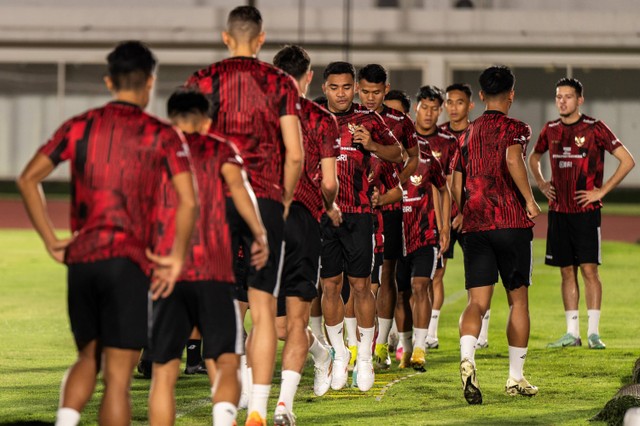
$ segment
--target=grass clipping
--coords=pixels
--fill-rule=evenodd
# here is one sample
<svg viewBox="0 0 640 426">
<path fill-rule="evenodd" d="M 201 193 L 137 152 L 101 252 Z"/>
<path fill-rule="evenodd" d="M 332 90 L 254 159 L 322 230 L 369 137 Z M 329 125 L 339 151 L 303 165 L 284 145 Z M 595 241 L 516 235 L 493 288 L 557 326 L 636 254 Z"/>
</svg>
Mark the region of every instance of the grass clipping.
<svg viewBox="0 0 640 426">
<path fill-rule="evenodd" d="M 603 409 L 595 416 L 590 421 L 603 421 L 610 425 L 621 426 L 626 412 L 629 408 L 640 407 L 640 384 L 631 384 L 621 388 L 615 396 L 611 400 L 607 402 Z"/>
</svg>

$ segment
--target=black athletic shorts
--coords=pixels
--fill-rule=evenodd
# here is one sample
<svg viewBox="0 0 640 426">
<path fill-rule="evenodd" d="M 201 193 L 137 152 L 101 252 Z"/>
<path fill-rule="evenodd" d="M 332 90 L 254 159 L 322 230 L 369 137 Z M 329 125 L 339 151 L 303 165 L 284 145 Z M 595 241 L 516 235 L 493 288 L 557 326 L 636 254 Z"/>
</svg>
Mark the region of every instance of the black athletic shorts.
<svg viewBox="0 0 640 426">
<path fill-rule="evenodd" d="M 532 254 L 532 245 L 533 233 L 531 228 L 511 228 L 477 232 L 465 233 L 464 238 L 464 256 L 465 284 L 466 288 L 489 286 L 498 282 L 498 273 L 506 290 L 514 290 L 524 285 L 529 286 L 531 282 L 531 275 L 533 263 Z"/>
<path fill-rule="evenodd" d="M 281 270 L 284 253 L 282 249 L 284 234 L 283 204 L 273 200 L 261 198 L 257 199 L 258 205 L 267 235 L 270 250 L 268 262 L 262 269 L 257 270 L 250 265 L 251 252 L 250 248 L 253 241 L 253 236 L 249 228 L 237 211 L 231 198 L 227 198 L 227 218 L 231 232 L 233 253 L 238 253 L 241 246 L 244 253 L 244 259 L 234 262 L 234 270 L 237 280 L 237 296 L 239 300 L 246 301 L 246 288 L 251 287 L 269 293 L 277 297 L 279 291 Z"/>
<path fill-rule="evenodd" d="M 278 298 L 278 316 L 286 316 L 286 297 L 299 297 L 309 302 L 318 296 L 317 287 L 319 276 L 319 263 L 322 247 L 320 225 L 305 206 L 298 202 L 292 202 L 285 226 L 284 238 L 285 242 L 285 253 L 283 270 L 281 280 L 281 286 Z"/>
<path fill-rule="evenodd" d="M 411 290 L 411 279 L 414 277 L 425 277 L 433 279 L 436 269 L 438 250 L 436 246 L 431 245 L 422 247 L 402 258 L 398 262 L 396 274 L 396 278 L 398 286 L 398 291 L 407 291 Z"/>
<path fill-rule="evenodd" d="M 549 210 L 545 264 L 561 267 L 591 263 L 601 265 L 601 211 L 598 209 L 583 213 L 560 213 Z"/>
<path fill-rule="evenodd" d="M 459 236 L 458 232 L 452 229 L 451 228 L 450 233 L 449 248 L 443 254 L 443 258 L 449 259 L 453 259 L 454 257 L 454 253 L 455 245 L 456 241 L 459 241 Z"/>
<path fill-rule="evenodd" d="M 342 217 L 343 221 L 339 227 L 334 227 L 325 213 L 321 218 L 322 245 L 321 268 L 320 273 L 322 278 L 337 276 L 345 272 L 350 276 L 357 278 L 368 278 L 373 270 L 373 221 L 371 213 L 357 214 L 344 213 Z"/>
<path fill-rule="evenodd" d="M 96 338 L 105 347 L 139 350 L 148 345 L 148 317 L 151 300 L 148 295 L 150 280 L 136 263 L 127 258 L 114 258 L 94 262 L 70 264 L 68 268 L 68 310 L 71 327 L 78 350 Z"/>
<path fill-rule="evenodd" d="M 198 328 L 202 336 L 203 345 L 202 354 L 203 358 L 216 360 L 220 355 L 228 353 L 243 354 L 243 332 L 238 305 L 235 299 L 234 285 L 230 283 L 211 281 L 182 281 L 177 283 L 172 293 L 166 298 L 161 298 L 153 303 L 152 337 L 149 351 L 145 351 L 145 359 L 163 364 L 174 359 L 180 359 L 194 327 Z"/>
<path fill-rule="evenodd" d="M 373 269 L 371 275 L 371 284 L 381 284 L 381 272 L 382 266 L 384 259 L 384 253 L 374 253 L 374 264 Z"/>
<path fill-rule="evenodd" d="M 396 210 L 386 211 L 382 212 L 384 228 L 384 259 L 396 260 L 402 257 L 403 253 L 403 244 L 402 240 L 403 230 L 402 218 L 403 214 L 401 209 Z"/>
</svg>

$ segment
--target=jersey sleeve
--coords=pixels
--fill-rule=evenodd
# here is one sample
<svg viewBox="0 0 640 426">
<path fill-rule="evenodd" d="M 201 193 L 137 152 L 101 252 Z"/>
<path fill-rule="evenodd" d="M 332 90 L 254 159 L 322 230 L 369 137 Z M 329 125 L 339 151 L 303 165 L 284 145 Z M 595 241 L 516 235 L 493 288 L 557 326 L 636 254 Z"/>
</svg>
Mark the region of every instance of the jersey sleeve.
<svg viewBox="0 0 640 426">
<path fill-rule="evenodd" d="M 172 177 L 183 172 L 191 172 L 192 170 L 191 158 L 188 146 L 181 131 L 169 127 L 165 132 L 163 144 L 163 149 L 165 157 L 165 163 L 169 177 Z"/>
<path fill-rule="evenodd" d="M 521 122 L 515 122 L 511 127 L 510 132 L 507 136 L 506 145 L 508 147 L 518 144 L 522 146 L 524 152 L 526 152 L 526 148 L 529 141 L 531 137 L 531 129 L 529 125 Z"/>
<path fill-rule="evenodd" d="M 388 191 L 400 185 L 400 179 L 398 174 L 393 164 L 387 161 L 381 160 L 380 165 L 380 180 L 386 189 Z"/>
<path fill-rule="evenodd" d="M 418 145 L 417 134 L 414 126 L 409 116 L 405 114 L 405 118 L 402 122 L 404 136 L 402 141 L 404 148 L 408 150 L 417 146 Z"/>
<path fill-rule="evenodd" d="M 446 184 L 446 177 L 442 166 L 439 161 L 433 158 L 431 163 L 430 170 L 430 180 L 432 184 L 438 188 L 440 188 Z"/>
<path fill-rule="evenodd" d="M 282 73 L 280 78 L 281 82 L 280 87 L 281 92 L 280 94 L 279 115 L 280 117 L 288 115 L 297 115 L 300 108 L 299 93 L 292 77 Z"/>
<path fill-rule="evenodd" d="M 373 140 L 374 141 L 382 145 L 391 145 L 398 144 L 398 141 L 391 131 L 380 116 L 375 111 L 368 116 L 371 117 L 370 125 L 371 129 L 369 129 Z"/>
<path fill-rule="evenodd" d="M 325 115 L 323 118 L 323 122 L 320 131 L 321 138 L 320 149 L 320 158 L 338 157 L 340 154 L 340 133 L 336 118 L 332 115 Z"/>
<path fill-rule="evenodd" d="M 212 80 L 210 77 L 211 73 L 214 72 L 211 68 L 207 70 L 201 70 L 193 74 L 188 78 L 184 84 L 184 87 L 191 89 L 197 90 L 206 95 L 210 95 L 212 92 Z"/>
<path fill-rule="evenodd" d="M 547 136 L 548 125 L 545 125 L 542 129 L 540 133 L 536 143 L 534 147 L 534 152 L 541 154 L 545 153 L 549 148 L 549 142 Z"/>
<path fill-rule="evenodd" d="M 239 167 L 243 167 L 244 163 L 241 157 L 237 148 L 232 142 L 228 141 L 220 142 L 219 149 L 220 149 L 219 156 L 223 165 L 228 163 Z"/>
<path fill-rule="evenodd" d="M 58 128 L 54 134 L 38 151 L 40 153 L 47 156 L 51 160 L 53 164 L 57 166 L 58 164 L 71 158 L 72 148 L 73 143 L 69 143 L 72 136 L 70 131 L 73 127 L 73 121 L 68 121 Z M 84 134 L 84 125 L 80 130 Z"/>
<path fill-rule="evenodd" d="M 623 146 L 621 142 L 606 124 L 599 120 L 594 124 L 594 131 L 595 141 L 598 146 L 603 149 L 610 153 L 612 153 L 616 149 L 621 146 Z"/>
<path fill-rule="evenodd" d="M 453 143 L 449 144 L 449 161 L 447 165 L 443 165 L 443 168 L 446 175 L 452 175 L 455 170 L 455 160 L 456 156 L 460 151 L 460 149 L 456 139 L 454 138 Z"/>
</svg>

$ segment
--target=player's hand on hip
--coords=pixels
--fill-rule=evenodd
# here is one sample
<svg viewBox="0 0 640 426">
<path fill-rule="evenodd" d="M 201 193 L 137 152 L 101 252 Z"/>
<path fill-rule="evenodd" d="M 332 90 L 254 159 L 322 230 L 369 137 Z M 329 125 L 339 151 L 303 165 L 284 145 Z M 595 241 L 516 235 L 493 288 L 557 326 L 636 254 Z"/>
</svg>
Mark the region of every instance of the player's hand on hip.
<svg viewBox="0 0 640 426">
<path fill-rule="evenodd" d="M 153 262 L 154 266 L 151 282 L 150 291 L 154 301 L 159 299 L 168 297 L 174 289 L 175 283 L 181 272 L 183 264 L 183 260 L 174 255 L 164 256 L 156 255 L 148 249 L 146 251 L 146 255 L 149 260 Z"/>
<path fill-rule="evenodd" d="M 531 200 L 533 201 L 527 202 L 526 207 L 527 215 L 529 219 L 533 219 L 539 215 L 541 211 L 540 207 L 539 206 L 535 201 L 536 200 Z"/>
<path fill-rule="evenodd" d="M 591 190 L 579 190 L 575 192 L 576 196 L 574 198 L 578 203 L 581 207 L 585 207 L 590 204 L 599 201 L 603 198 L 604 194 L 600 188 L 595 187 Z"/>
<path fill-rule="evenodd" d="M 549 182 L 544 182 L 543 184 L 539 185 L 539 188 L 543 194 L 547 199 L 551 201 L 555 201 L 556 199 L 556 194 L 554 186 Z"/>
<path fill-rule="evenodd" d="M 59 240 L 58 238 L 51 243 L 46 245 L 47 250 L 50 255 L 56 262 L 60 263 L 64 262 L 65 253 L 67 248 L 74 239 L 75 235 L 69 238 Z"/>
<path fill-rule="evenodd" d="M 250 264 L 258 270 L 262 269 L 266 264 L 268 260 L 269 254 L 269 249 L 266 232 L 259 236 L 255 237 L 253 242 L 251 246 L 251 260 Z"/>
<path fill-rule="evenodd" d="M 454 218 L 452 222 L 451 228 L 458 232 L 460 232 L 462 228 L 463 222 L 463 215 L 459 212 Z"/>
<path fill-rule="evenodd" d="M 326 210 L 327 215 L 331 221 L 333 226 L 335 227 L 339 227 L 342 222 L 342 213 L 340 209 L 336 203 L 333 203 L 333 204 L 330 209 Z"/>
</svg>

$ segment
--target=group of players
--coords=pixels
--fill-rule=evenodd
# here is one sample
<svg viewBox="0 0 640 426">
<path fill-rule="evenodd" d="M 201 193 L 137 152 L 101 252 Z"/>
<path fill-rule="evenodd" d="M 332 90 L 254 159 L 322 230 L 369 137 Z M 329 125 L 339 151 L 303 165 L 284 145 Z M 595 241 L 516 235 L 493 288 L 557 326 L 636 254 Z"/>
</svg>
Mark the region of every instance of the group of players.
<svg viewBox="0 0 640 426">
<path fill-rule="evenodd" d="M 101 424 L 129 424 L 131 413 L 128 387 L 142 347 L 153 368 L 149 402 L 150 424 L 172 424 L 175 419 L 175 388 L 183 349 L 195 329 L 202 337 L 202 355 L 211 381 L 214 425 L 234 425 L 242 390 L 248 398 L 247 425 L 265 425 L 278 338 L 284 340 L 281 389 L 273 424 L 294 424 L 293 402 L 308 352 L 315 362 L 314 392 L 318 395 L 343 388 L 353 367 L 353 385 L 366 392 L 374 385 L 375 369 L 390 366 L 388 336 L 395 320 L 402 350 L 400 367 L 424 371 L 426 350 L 438 348 L 437 323 L 443 300 L 443 276 L 456 239 L 462 241 L 468 303 L 460 319 L 461 377 L 465 399 L 472 405 L 483 402 L 475 371 L 475 349 L 487 346 L 486 328 L 494 285 L 501 277 L 511 307 L 507 331 L 510 361 L 507 394 L 533 396 L 539 391 L 522 376 L 529 338 L 528 294 L 532 267 L 532 221 L 540 212 L 528 181 L 525 154 L 532 129 L 507 115 L 514 98 L 515 79 L 509 67 L 488 67 L 478 78 L 486 111 L 472 123 L 467 119 L 473 106 L 470 86 L 456 83 L 445 91 L 425 85 L 416 94 L 415 123 L 408 117 L 411 102 L 402 92 L 390 91 L 385 68 L 371 63 L 358 71 L 347 62 L 332 62 L 324 71 L 322 106 L 304 98 L 313 76 L 308 54 L 299 46 L 285 46 L 270 65 L 255 59 L 265 39 L 259 10 L 244 5 L 230 12 L 223 38 L 231 57 L 194 73 L 169 99 L 167 111 L 174 127 L 144 112 L 154 80 L 155 57 L 142 42 L 121 42 L 108 57 L 109 72 L 104 81 L 116 100 L 65 122 L 29 163 L 18 181 L 27 211 L 51 256 L 68 265 L 68 310 L 79 357 L 64 378 L 56 425 L 76 425 L 102 371 L 105 387 L 99 414 Z M 589 320 L 589 348 L 604 348 L 598 333 L 601 286 L 598 279 L 600 200 L 635 166 L 629 152 L 602 122 L 580 114 L 583 86 L 575 79 L 562 79 L 557 86 L 556 100 L 561 118 L 544 126 L 530 160 L 533 175 L 551 204 L 547 262 L 561 267 L 568 333 L 552 346 L 579 345 L 577 268 L 585 280 Z M 57 239 L 39 189 L 40 182 L 64 160 L 70 160 L 72 177 L 71 239 Z M 603 150 L 611 153 L 621 162 L 613 176 L 603 184 Z M 553 178 L 545 181 L 540 170 L 540 157 L 549 149 Z M 253 328 L 244 335 L 243 318 L 249 309 Z M 444 105 L 451 122 L 437 126 Z M 242 387 L 237 375 L 244 368 Z M 357 90 L 362 104 L 353 102 Z"/>
</svg>

